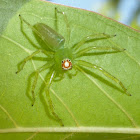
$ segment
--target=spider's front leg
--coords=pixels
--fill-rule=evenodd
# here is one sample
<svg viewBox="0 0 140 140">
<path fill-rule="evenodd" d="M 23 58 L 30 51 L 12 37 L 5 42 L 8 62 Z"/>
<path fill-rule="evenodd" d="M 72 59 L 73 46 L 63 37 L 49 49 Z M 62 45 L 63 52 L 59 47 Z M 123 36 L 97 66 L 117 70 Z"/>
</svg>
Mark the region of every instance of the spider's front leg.
<svg viewBox="0 0 140 140">
<path fill-rule="evenodd" d="M 57 120 L 58 120 L 61 126 L 65 126 L 64 125 L 62 121 L 59 117 L 55 112 L 52 100 L 50 96 L 49 89 L 50 91 L 50 87 L 52 83 L 54 80 L 56 74 L 55 71 L 53 71 L 51 70 L 48 76 L 46 83 L 46 89 L 45 90 L 48 101 L 49 107 L 52 114 L 55 118 Z"/>
<path fill-rule="evenodd" d="M 118 52 L 122 52 L 126 50 L 126 49 L 114 47 L 108 46 L 89 46 L 86 48 L 82 49 L 75 53 L 75 58 L 76 58 L 80 57 L 84 55 L 88 52 L 94 50 L 99 50 L 113 52 L 117 53 Z"/>
<path fill-rule="evenodd" d="M 77 68 L 78 70 L 78 65 L 87 67 L 99 70 L 100 71 L 107 77 L 111 79 L 120 85 L 126 95 L 131 96 L 131 94 L 127 92 L 127 90 L 121 81 L 106 71 L 102 68 L 94 64 L 92 64 L 88 62 L 81 60 L 76 60 L 77 62 Z"/>
</svg>

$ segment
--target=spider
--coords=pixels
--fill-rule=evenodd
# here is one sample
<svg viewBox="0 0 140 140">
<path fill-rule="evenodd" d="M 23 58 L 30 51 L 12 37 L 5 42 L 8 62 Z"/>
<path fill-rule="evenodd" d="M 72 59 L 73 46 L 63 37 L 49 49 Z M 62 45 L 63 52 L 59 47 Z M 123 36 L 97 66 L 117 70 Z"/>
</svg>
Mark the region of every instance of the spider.
<svg viewBox="0 0 140 140">
<path fill-rule="evenodd" d="M 130 96 L 132 95 L 127 92 L 127 90 L 121 81 L 112 75 L 101 67 L 86 61 L 82 60 L 78 60 L 78 58 L 82 57 L 84 54 L 92 50 L 114 50 L 118 52 L 122 52 L 126 49 L 120 49 L 115 47 L 97 46 L 89 46 L 85 48 L 81 49 L 80 47 L 86 43 L 90 41 L 94 41 L 98 40 L 111 38 L 117 36 L 115 35 L 110 35 L 102 33 L 96 34 L 92 34 L 85 37 L 79 42 L 75 45 L 70 47 L 68 47 L 69 43 L 70 33 L 70 28 L 69 23 L 67 17 L 65 13 L 60 11 L 56 8 L 55 9 L 55 14 L 61 14 L 64 18 L 67 28 L 68 35 L 68 39 L 66 43 L 65 42 L 65 38 L 50 27 L 45 24 L 42 23 L 38 23 L 33 26 L 28 23 L 20 14 L 19 16 L 20 20 L 29 26 L 36 35 L 44 42 L 49 51 L 47 51 L 47 49 L 39 49 L 37 50 L 27 57 L 22 61 L 22 65 L 18 70 L 16 73 L 19 73 L 23 68 L 27 61 L 28 61 L 40 52 L 44 54 L 49 58 L 51 59 L 47 60 L 46 64 L 37 69 L 35 73 L 35 78 L 32 85 L 32 93 L 33 101 L 32 106 L 34 105 L 35 101 L 35 95 L 34 93 L 38 78 L 40 72 L 44 71 L 48 69 L 49 69 L 49 72 L 48 77 L 49 77 L 46 82 L 47 84 L 45 85 L 46 87 L 45 91 L 48 98 L 48 102 L 50 110 L 55 119 L 58 120 L 61 126 L 65 126 L 64 125 L 62 121 L 56 113 L 53 106 L 53 103 L 50 96 L 49 90 L 52 83 L 57 77 L 61 80 L 64 78 L 64 73 L 68 73 L 70 70 L 74 69 L 76 72 L 76 74 L 70 76 L 76 76 L 77 72 L 77 71 L 81 71 L 78 69 L 81 69 L 86 72 L 82 67 L 96 69 L 103 73 L 105 76 L 111 79 L 120 85 L 126 95 Z"/>
</svg>

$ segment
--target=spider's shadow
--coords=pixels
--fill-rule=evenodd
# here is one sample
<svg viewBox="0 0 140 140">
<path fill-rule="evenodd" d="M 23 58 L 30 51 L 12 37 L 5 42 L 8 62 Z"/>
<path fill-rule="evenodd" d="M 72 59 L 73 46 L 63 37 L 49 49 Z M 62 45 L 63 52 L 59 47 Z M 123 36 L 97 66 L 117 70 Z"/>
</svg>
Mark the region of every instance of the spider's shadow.
<svg viewBox="0 0 140 140">
<path fill-rule="evenodd" d="M 82 67 L 83 66 L 80 66 L 85 72 L 94 78 L 97 79 L 103 83 L 119 91 L 124 94 L 123 90 L 118 87 L 114 84 L 107 80 L 97 74 L 96 74 L 93 72 L 87 69 Z"/>
<path fill-rule="evenodd" d="M 50 113 L 49 107 L 46 100 L 45 99 L 47 98 L 45 94 L 45 88 L 46 86 L 44 82 L 43 81 L 39 89 L 39 92 L 37 93 L 35 89 L 34 93 L 35 91 L 35 95 L 37 94 L 39 94 L 39 97 L 46 113 L 49 118 L 57 121 Z M 32 106 L 33 99 L 31 95 L 32 80 L 33 79 L 34 81 L 35 72 L 33 72 L 29 75 L 28 79 L 26 92 L 26 96 L 28 97 L 31 102 L 30 106 L 31 105 Z M 44 79 L 46 82 L 47 77 L 47 76 L 45 76 L 46 78 Z M 36 100 L 36 96 L 35 97 L 35 101 Z M 34 106 L 36 103 L 36 101 L 35 102 Z M 45 74 L 47 75 L 49 73 Z M 33 105 L 32 109 L 34 107 Z"/>
<path fill-rule="evenodd" d="M 121 53 L 117 51 L 103 51 L 101 52 L 96 52 L 86 53 L 82 56 L 96 56 L 101 55 L 112 54 Z"/>
</svg>

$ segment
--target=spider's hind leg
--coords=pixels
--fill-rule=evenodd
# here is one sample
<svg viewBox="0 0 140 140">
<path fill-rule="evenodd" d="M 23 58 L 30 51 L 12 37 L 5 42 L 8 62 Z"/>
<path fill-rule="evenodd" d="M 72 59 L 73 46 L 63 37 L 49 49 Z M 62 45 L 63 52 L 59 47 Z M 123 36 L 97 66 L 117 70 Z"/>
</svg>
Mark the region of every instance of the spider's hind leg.
<svg viewBox="0 0 140 140">
<path fill-rule="evenodd" d="M 29 23 L 19 14 L 19 17 L 21 21 L 25 23 L 34 31 L 36 29 Z"/>
<path fill-rule="evenodd" d="M 66 40 L 68 44 L 70 40 L 70 27 L 67 16 L 65 13 L 60 11 L 55 7 L 55 12 L 56 20 L 57 22 L 57 13 L 61 14 L 65 17 L 64 18 L 67 28 L 67 40 Z"/>
</svg>

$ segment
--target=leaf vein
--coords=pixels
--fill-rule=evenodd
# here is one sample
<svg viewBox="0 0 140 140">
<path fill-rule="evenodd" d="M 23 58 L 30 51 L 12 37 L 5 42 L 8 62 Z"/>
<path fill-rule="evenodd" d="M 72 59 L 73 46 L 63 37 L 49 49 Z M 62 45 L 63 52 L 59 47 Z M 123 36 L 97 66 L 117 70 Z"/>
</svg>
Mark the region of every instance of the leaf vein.
<svg viewBox="0 0 140 140">
<path fill-rule="evenodd" d="M 0 105 L 0 109 L 5 113 L 12 122 L 16 128 L 18 127 L 17 123 L 15 121 L 8 112 L 2 105 Z"/>
<path fill-rule="evenodd" d="M 67 106 L 62 100 L 54 91 L 51 87 L 50 89 L 55 96 L 56 98 L 57 96 L 57 98 L 63 105 L 69 113 L 76 124 L 77 128 L 79 126 L 78 122 L 71 111 Z M 31 51 L 25 48 L 25 47 L 13 40 L 8 37 L 2 35 L 3 38 L 6 39 L 11 42 L 18 46 L 30 55 L 31 53 Z M 45 84 L 46 84 L 45 80 L 44 79 L 40 73 L 39 75 Z M 36 67 L 32 59 L 31 60 L 33 65 L 35 70 L 36 70 Z"/>
<path fill-rule="evenodd" d="M 104 95 L 116 105 L 127 117 L 131 123 L 134 127 L 138 128 L 138 125 L 137 124 L 127 111 L 116 101 L 100 86 L 95 80 L 92 79 L 94 78 L 92 78 L 87 74 L 80 68 L 77 66 L 77 67 L 90 81 L 91 79 L 91 83 L 92 82 L 102 91 Z"/>
</svg>

